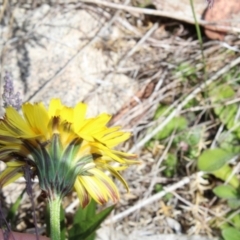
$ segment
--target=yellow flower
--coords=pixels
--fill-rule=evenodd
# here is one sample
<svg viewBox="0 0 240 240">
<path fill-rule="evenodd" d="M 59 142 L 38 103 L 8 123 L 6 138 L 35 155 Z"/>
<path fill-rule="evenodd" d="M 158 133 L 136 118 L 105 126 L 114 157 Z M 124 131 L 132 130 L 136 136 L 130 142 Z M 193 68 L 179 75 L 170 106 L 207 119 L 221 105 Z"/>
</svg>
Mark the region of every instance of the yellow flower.
<svg viewBox="0 0 240 240">
<path fill-rule="evenodd" d="M 102 204 L 111 199 L 115 202 L 119 199 L 119 193 L 117 187 L 109 177 L 109 173 L 121 181 L 128 191 L 128 187 L 126 182 L 118 172 L 126 168 L 131 164 L 137 163 L 132 159 L 136 156 L 112 149 L 117 145 L 130 137 L 129 133 L 120 131 L 120 127 L 106 127 L 111 117 L 112 116 L 106 114 L 102 114 L 94 118 L 85 118 L 87 108 L 86 104 L 82 103 L 77 104 L 74 108 L 64 106 L 59 99 L 52 99 L 47 110 L 42 103 L 30 104 L 32 103 L 26 103 L 22 105 L 22 115 L 17 112 L 14 108 L 10 107 L 6 108 L 6 113 L 0 124 L 0 159 L 6 163 L 6 169 L 0 175 L 0 186 L 2 187 L 14 181 L 24 175 L 24 167 L 30 168 L 32 174 L 38 176 L 41 189 L 46 193 L 48 198 L 53 199 L 57 196 L 63 197 L 70 192 L 74 188 L 78 195 L 82 208 L 86 206 L 92 197 L 97 202 Z"/>
</svg>

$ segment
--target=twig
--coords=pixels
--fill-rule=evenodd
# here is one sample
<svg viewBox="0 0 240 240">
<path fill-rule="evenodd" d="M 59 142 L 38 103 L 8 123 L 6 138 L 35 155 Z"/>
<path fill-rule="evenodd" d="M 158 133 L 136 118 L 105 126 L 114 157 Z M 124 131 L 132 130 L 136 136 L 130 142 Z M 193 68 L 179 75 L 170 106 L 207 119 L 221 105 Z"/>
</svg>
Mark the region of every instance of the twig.
<svg viewBox="0 0 240 240">
<path fill-rule="evenodd" d="M 226 180 L 224 184 L 227 185 L 231 180 L 234 176 L 236 176 L 237 173 L 239 173 L 240 167 L 240 163 L 238 163 L 237 166 L 235 166 L 233 170 Z"/>
<path fill-rule="evenodd" d="M 141 46 L 154 32 L 159 26 L 158 22 L 157 24 L 156 22 L 151 29 L 143 36 L 131 50 L 125 55 L 123 59 L 120 60 L 119 65 L 120 68 L 124 66 L 125 60 L 130 57 L 135 53 L 139 46 Z"/>
<path fill-rule="evenodd" d="M 187 177 L 183 178 L 182 180 L 176 183 L 169 187 L 167 187 L 162 191 L 152 196 L 147 199 L 140 201 L 130 208 L 114 216 L 108 220 L 107 219 L 106 224 L 114 223 L 121 219 L 138 210 L 160 199 L 168 193 L 171 192 L 175 191 L 177 189 L 182 187 L 187 184 L 193 179 L 198 176 L 201 176 L 205 174 L 203 172 L 199 172 Z"/>
<path fill-rule="evenodd" d="M 128 6 L 99 0 L 82 0 L 82 2 L 94 4 L 97 4 L 111 8 L 122 10 L 130 12 L 138 13 L 156 16 L 160 16 L 165 17 L 172 18 L 185 22 L 192 24 L 196 24 L 193 18 L 180 13 L 179 14 L 175 12 L 174 14 L 171 12 L 163 10 L 158 10 Z M 208 29 L 214 29 L 214 31 L 223 31 L 236 32 L 234 33 L 240 32 L 240 29 L 235 27 L 223 26 L 215 25 L 219 23 L 215 22 L 210 22 L 199 19 L 197 19 L 199 24 L 199 25 L 208 27 Z"/>
<path fill-rule="evenodd" d="M 157 164 L 154 167 L 154 169 L 159 169 L 159 168 L 161 164 L 165 158 L 169 150 L 172 145 L 173 140 L 175 136 L 175 131 L 171 136 L 167 146 L 163 153 L 161 155 L 158 161 L 157 160 Z M 149 196 L 151 193 L 156 182 L 156 179 L 158 171 L 156 171 L 154 175 L 150 178 L 152 179 L 151 182 L 150 186 L 148 188 L 147 192 L 145 194 L 145 198 Z"/>
<path fill-rule="evenodd" d="M 220 127 L 219 127 L 214 139 L 213 140 L 210 148 L 212 149 L 213 148 L 217 145 L 218 138 L 219 138 L 224 128 L 224 124 L 221 124 Z"/>
</svg>

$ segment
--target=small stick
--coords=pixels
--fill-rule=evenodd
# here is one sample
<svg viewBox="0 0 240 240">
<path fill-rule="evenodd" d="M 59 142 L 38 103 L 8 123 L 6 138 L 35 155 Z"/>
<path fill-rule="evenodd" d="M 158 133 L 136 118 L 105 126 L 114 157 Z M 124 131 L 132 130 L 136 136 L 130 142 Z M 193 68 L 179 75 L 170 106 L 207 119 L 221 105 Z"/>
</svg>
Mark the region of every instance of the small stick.
<svg viewBox="0 0 240 240">
<path fill-rule="evenodd" d="M 204 174 L 204 172 L 200 172 L 202 171 L 199 172 L 191 175 L 191 176 L 183 178 L 182 180 L 176 183 L 169 187 L 167 187 L 162 191 L 156 194 L 155 194 L 148 198 L 140 201 L 133 206 L 122 212 L 110 218 L 106 222 L 106 224 L 111 224 L 116 222 L 121 219 L 142 208 L 148 205 L 153 203 L 153 202 L 157 201 L 167 194 L 167 193 L 175 191 L 177 189 L 182 187 L 190 182 L 190 181 L 198 176 L 203 176 Z"/>
<path fill-rule="evenodd" d="M 86 3 L 97 4 L 111 8 L 125 11 L 130 12 L 144 14 L 165 17 L 177 19 L 177 20 L 192 24 L 195 24 L 194 18 L 186 16 L 180 13 L 174 13 L 174 16 L 172 12 L 164 10 L 159 10 L 143 8 L 138 7 L 128 6 L 100 0 L 82 0 L 82 2 Z M 218 22 L 211 22 L 203 20 L 199 18 L 197 20 L 199 24 L 199 25 L 209 27 L 207 28 L 214 27 L 214 30 L 219 31 L 227 31 L 231 32 L 236 33 L 240 32 L 240 28 L 225 26 L 219 26 Z M 212 2 L 212 0 L 209 1 Z"/>
</svg>

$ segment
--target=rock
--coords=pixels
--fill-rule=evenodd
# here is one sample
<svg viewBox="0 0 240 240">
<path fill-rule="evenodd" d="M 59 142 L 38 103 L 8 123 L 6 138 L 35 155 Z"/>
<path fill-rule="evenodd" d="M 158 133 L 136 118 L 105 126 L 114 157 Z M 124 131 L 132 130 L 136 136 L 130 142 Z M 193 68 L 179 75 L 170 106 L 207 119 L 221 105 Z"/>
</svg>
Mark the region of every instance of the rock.
<svg viewBox="0 0 240 240">
<path fill-rule="evenodd" d="M 58 6 L 51 6 L 47 4 L 43 4 L 33 9 L 25 8 L 21 6 L 16 7 L 13 12 L 16 24 L 13 24 L 12 29 L 7 25 L 1 27 L 0 31 L 2 38 L 0 43 L 7 43 L 0 45 L 0 50 L 4 52 L 3 59 L 3 69 L 12 73 L 16 90 L 20 92 L 23 96 L 24 101 L 42 101 L 47 105 L 50 99 L 54 97 L 61 98 L 63 103 L 71 106 L 80 101 L 86 101 L 90 104 L 89 111 L 90 115 L 97 114 L 104 111 L 112 114 L 116 113 L 123 103 L 125 103 L 135 92 L 136 82 L 124 74 L 108 73 L 110 69 L 114 69 L 118 60 L 121 55 L 118 51 L 111 50 L 105 51 L 101 48 L 95 46 L 98 41 L 106 41 L 112 38 L 114 32 L 114 38 L 122 38 L 121 31 L 114 31 L 118 26 L 111 26 L 106 32 L 101 33 L 101 37 L 96 37 L 97 33 L 104 25 L 105 19 L 85 9 L 75 7 L 69 4 L 64 7 Z M 89 41 L 96 36 L 94 43 Z"/>
<path fill-rule="evenodd" d="M 204 20 L 208 21 L 213 22 L 218 26 L 218 28 L 213 24 L 212 26 L 210 25 L 205 28 L 205 32 L 207 36 L 211 39 L 223 40 L 227 32 L 227 31 L 223 29 L 222 32 L 220 29 L 219 31 L 219 26 L 240 28 L 240 22 L 239 24 L 240 14 L 240 6 L 239 1 L 235 0 L 215 0 L 213 5 L 212 7 L 207 9 L 204 15 Z"/>
</svg>

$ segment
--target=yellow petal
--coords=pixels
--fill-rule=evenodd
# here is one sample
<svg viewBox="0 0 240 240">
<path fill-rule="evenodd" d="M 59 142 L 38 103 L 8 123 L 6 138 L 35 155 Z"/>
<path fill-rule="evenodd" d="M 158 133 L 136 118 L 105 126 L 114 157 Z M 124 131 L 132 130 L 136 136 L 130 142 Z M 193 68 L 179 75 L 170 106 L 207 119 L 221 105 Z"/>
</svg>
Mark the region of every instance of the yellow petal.
<svg viewBox="0 0 240 240">
<path fill-rule="evenodd" d="M 75 106 L 74 111 L 74 128 L 75 132 L 78 132 L 83 125 L 86 114 L 87 109 L 87 105 L 83 103 L 79 103 Z"/>
<path fill-rule="evenodd" d="M 101 155 L 105 156 L 103 155 L 105 155 L 120 163 L 125 163 L 125 160 L 124 160 L 113 153 L 113 150 L 108 148 L 101 144 L 96 142 L 93 142 L 89 144 L 94 148 L 95 146 L 95 148 L 100 150 L 101 151 Z"/>
<path fill-rule="evenodd" d="M 104 173 L 100 170 L 96 168 L 94 168 L 88 171 L 93 174 L 95 178 L 101 181 L 104 185 L 106 194 L 107 194 L 109 198 L 116 202 L 119 200 L 119 194 L 118 190 L 116 186 L 110 178 Z"/>
<path fill-rule="evenodd" d="M 95 141 L 94 140 L 94 139 L 91 135 L 87 134 L 78 133 L 78 136 L 86 141 L 91 142 Z"/>
<path fill-rule="evenodd" d="M 2 173 L 1 171 L 0 178 L 0 186 L 2 186 L 2 187 L 7 185 L 15 181 L 19 178 L 23 176 L 22 168 L 21 166 L 19 167 L 7 167 Z"/>
<path fill-rule="evenodd" d="M 106 167 L 105 168 L 111 172 L 111 174 L 119 180 L 121 181 L 121 182 L 125 187 L 128 192 L 129 190 L 128 185 L 124 178 L 119 174 L 117 170 L 122 169 L 120 170 L 125 169 L 126 169 L 126 166 L 122 167 L 118 167 L 114 168 L 107 164 L 106 163 Z"/>
<path fill-rule="evenodd" d="M 28 123 L 36 134 L 37 135 L 46 135 L 48 130 L 47 128 L 49 120 L 48 112 L 46 110 L 43 104 L 44 103 L 38 103 L 34 105 L 30 104 L 31 103 L 27 103 L 22 106 L 22 108 L 24 116 Z"/>
<path fill-rule="evenodd" d="M 89 201 L 90 203 L 90 198 L 88 192 L 86 190 L 77 178 L 75 182 L 74 187 L 77 193 L 80 203 L 81 207 L 83 207 L 83 208 L 88 205 Z"/>
<path fill-rule="evenodd" d="M 79 133 L 84 134 L 95 134 L 93 133 L 97 132 L 108 123 L 111 118 L 111 115 L 106 114 L 102 114 L 95 118 L 89 119 L 86 122 L 79 131 Z"/>
<path fill-rule="evenodd" d="M 80 182 L 90 195 L 97 203 L 102 204 L 106 203 L 108 200 L 108 195 L 106 191 L 106 187 L 105 186 L 100 180 L 93 176 L 79 176 L 78 178 Z"/>
<path fill-rule="evenodd" d="M 117 131 L 121 128 L 118 126 L 114 127 L 110 127 L 112 128 L 102 127 L 104 128 L 100 129 L 99 130 L 94 136 L 95 138 L 99 140 L 103 138 L 105 136 L 114 132 L 119 132 Z"/>
<path fill-rule="evenodd" d="M 60 114 L 60 110 L 64 107 L 61 102 L 60 99 L 53 99 L 50 101 L 48 113 L 49 114 L 49 118 L 52 118 L 54 116 L 59 116 Z"/>
<path fill-rule="evenodd" d="M 110 148 L 114 147 L 119 144 L 127 140 L 131 135 L 130 133 L 116 132 L 111 134 L 110 134 L 102 138 L 101 141 L 104 143 Z"/>
<path fill-rule="evenodd" d="M 7 162 L 6 165 L 9 167 L 15 167 L 24 166 L 25 164 L 25 163 L 18 161 L 9 161 L 11 162 Z"/>
<path fill-rule="evenodd" d="M 0 122 L 1 120 L 0 125 L 0 130 L 1 136 L 6 136 L 4 137 L 9 136 L 15 136 L 16 134 L 16 132 L 13 132 L 13 135 L 10 131 L 9 133 L 9 130 L 6 126 L 4 122 L 5 121 L 1 119 Z"/>
<path fill-rule="evenodd" d="M 61 118 L 61 120 L 66 121 L 70 123 L 73 123 L 74 117 L 74 110 L 72 108 L 66 107 L 64 106 L 61 110 L 60 114 Z"/>
<path fill-rule="evenodd" d="M 3 122 L 6 128 L 12 136 L 27 138 L 35 136 L 35 134 L 27 123 L 22 117 L 14 108 L 10 107 L 9 106 L 6 110 L 6 118 Z"/>
</svg>

